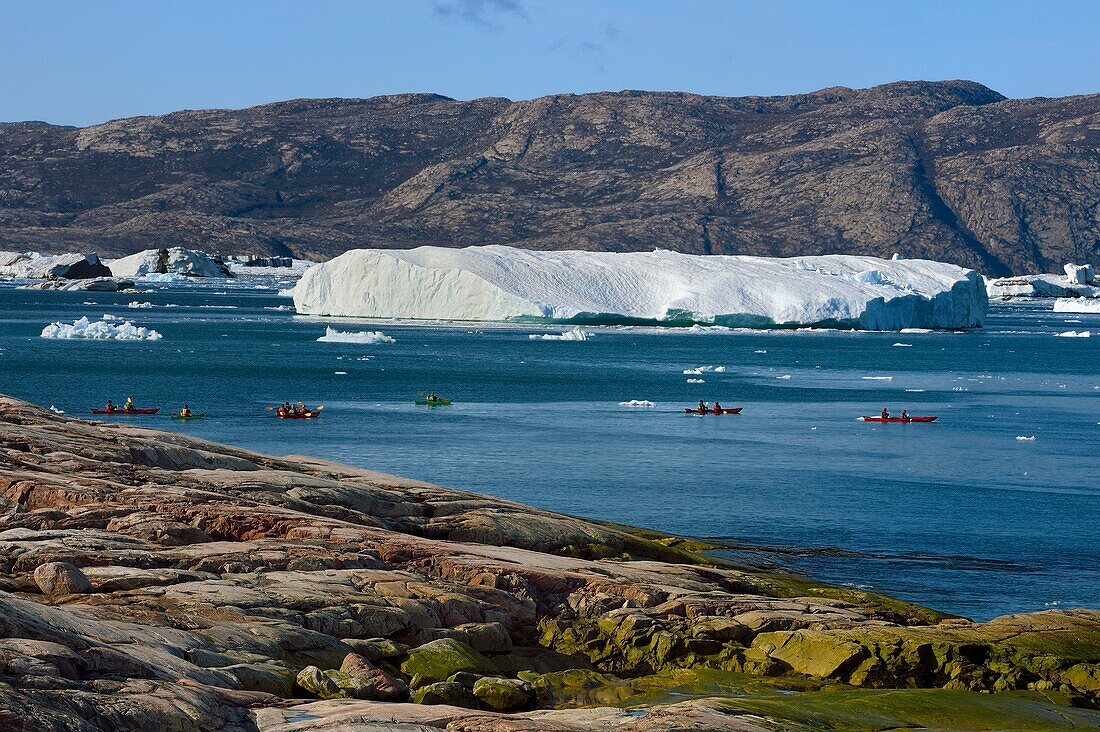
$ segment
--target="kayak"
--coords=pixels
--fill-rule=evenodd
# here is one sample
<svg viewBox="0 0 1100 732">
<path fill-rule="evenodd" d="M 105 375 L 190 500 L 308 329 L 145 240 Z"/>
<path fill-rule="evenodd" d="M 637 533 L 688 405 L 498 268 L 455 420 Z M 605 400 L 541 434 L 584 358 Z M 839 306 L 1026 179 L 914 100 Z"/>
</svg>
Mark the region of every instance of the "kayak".
<svg viewBox="0 0 1100 732">
<path fill-rule="evenodd" d="M 732 414 L 740 414 L 743 408 L 741 407 L 734 408 L 723 408 L 719 411 L 715 411 L 714 409 L 701 410 L 697 408 L 694 409 L 690 408 L 685 408 L 684 413 L 702 415 L 707 414 L 711 415 Z"/>
<path fill-rule="evenodd" d="M 895 417 L 884 418 L 880 416 L 862 416 L 861 420 L 867 422 L 892 423 L 931 423 L 938 419 L 938 416 L 911 416 L 907 418 Z"/>
<path fill-rule="evenodd" d="M 188 415 L 184 415 L 177 413 L 173 413 L 171 416 L 172 419 L 183 420 L 187 420 L 202 419 L 206 417 L 205 413 L 200 413 Z"/>
<path fill-rule="evenodd" d="M 281 409 L 276 410 L 276 415 L 281 419 L 310 419 L 319 417 L 321 414 L 320 410 L 307 410 L 301 413 L 287 412 Z"/>
<path fill-rule="evenodd" d="M 451 399 L 438 399 L 434 400 L 416 400 L 414 404 L 421 406 L 442 406 L 451 405 L 453 400 Z"/>
<path fill-rule="evenodd" d="M 150 415 L 158 413 L 160 408 L 144 408 L 140 409 L 115 409 L 111 410 L 101 409 L 91 409 L 89 413 L 100 415 Z"/>
</svg>

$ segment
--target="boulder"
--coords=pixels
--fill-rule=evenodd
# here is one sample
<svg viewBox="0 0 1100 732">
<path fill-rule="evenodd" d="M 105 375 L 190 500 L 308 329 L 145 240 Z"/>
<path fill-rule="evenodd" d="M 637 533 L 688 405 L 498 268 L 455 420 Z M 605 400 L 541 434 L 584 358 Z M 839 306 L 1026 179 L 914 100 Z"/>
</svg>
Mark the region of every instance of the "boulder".
<svg viewBox="0 0 1100 732">
<path fill-rule="evenodd" d="M 476 709 L 480 706 L 478 698 L 469 690 L 460 684 L 452 682 L 437 682 L 425 686 L 412 693 L 412 701 L 419 704 L 432 705 L 447 705 L 472 709 Z"/>
<path fill-rule="evenodd" d="M 318 667 L 310 665 L 303 669 L 296 677 L 296 682 L 298 686 L 314 695 L 323 699 L 341 698 L 346 696 L 342 689 Z"/>
<path fill-rule="evenodd" d="M 340 672 L 359 681 L 355 698 L 383 701 L 399 701 L 407 699 L 409 695 L 409 689 L 405 683 L 373 665 L 362 656 L 356 653 L 349 653 L 345 658 L 340 668 Z"/>
<path fill-rule="evenodd" d="M 497 677 L 485 677 L 478 680 L 473 687 L 473 693 L 480 701 L 493 710 L 505 712 L 516 711 L 530 708 L 534 706 L 536 699 L 535 693 L 530 685 L 520 679 L 509 679 Z"/>
<path fill-rule="evenodd" d="M 92 586 L 89 580 L 79 568 L 67 562 L 48 562 L 37 567 L 34 571 L 33 577 L 40 590 L 47 596 L 53 597 L 77 594 L 86 594 L 92 592 Z"/>
<path fill-rule="evenodd" d="M 856 642 L 825 631 L 798 630 L 762 633 L 753 640 L 753 648 L 762 651 L 770 658 L 784 662 L 796 673 L 823 678 L 838 677 L 850 671 L 864 659 L 870 655 L 868 649 Z"/>
<path fill-rule="evenodd" d="M 467 671 L 484 675 L 490 675 L 497 672 L 491 662 L 467 644 L 450 638 L 443 638 L 428 643 L 409 651 L 409 656 L 401 666 L 402 672 L 411 677 L 413 687 L 444 681 L 459 671 Z"/>
<path fill-rule="evenodd" d="M 345 638 L 340 641 L 353 649 L 370 663 L 374 663 L 380 660 L 402 657 L 407 653 L 409 647 L 387 638 L 360 639 L 356 638 Z"/>
<path fill-rule="evenodd" d="M 475 650 L 482 653 L 507 653 L 512 651 L 513 647 L 511 638 L 507 630 L 501 623 L 492 622 L 486 623 L 468 623 L 459 625 L 454 629 L 464 634 L 467 643 Z"/>
</svg>

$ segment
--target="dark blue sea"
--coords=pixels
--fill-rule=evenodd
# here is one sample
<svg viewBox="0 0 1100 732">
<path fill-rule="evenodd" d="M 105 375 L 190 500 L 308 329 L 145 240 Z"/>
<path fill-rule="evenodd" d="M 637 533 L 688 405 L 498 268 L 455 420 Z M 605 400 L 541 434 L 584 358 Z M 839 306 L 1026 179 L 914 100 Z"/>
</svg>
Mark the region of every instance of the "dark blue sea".
<svg viewBox="0 0 1100 732">
<path fill-rule="evenodd" d="M 276 291 L 235 285 L 165 285 L 140 293 L 43 292 L 0 287 L 0 391 L 79 416 L 111 398 L 164 409 L 139 423 L 274 454 L 308 454 L 517 500 L 566 513 L 728 541 L 732 558 L 782 566 L 836 583 L 874 589 L 977 619 L 1054 607 L 1100 605 L 1100 315 L 1053 314 L 1049 304 L 993 306 L 985 329 L 967 333 L 749 332 L 590 328 L 587 341 L 532 341 L 530 334 L 561 332 L 560 328 L 442 327 L 297 318 Z M 43 326 L 106 313 L 159 331 L 162 340 L 133 342 L 43 339 Z M 285 423 L 263 409 L 288 399 L 326 406 L 322 420 Z M 317 342 L 327 325 L 353 331 L 382 331 L 397 342 L 372 345 Z M 937 423 L 875 425 L 855 419 L 886 407 L 939 416 Z M 702 399 L 745 408 L 738 417 L 689 416 L 682 410 Z M 423 389 L 456 399 L 451 407 L 427 408 L 412 404 Z M 183 424 L 167 416 L 185 402 L 210 417 Z M 1092 332 L 1088 338 L 1054 337 L 1068 330 Z M 628 400 L 648 400 L 654 407 L 619 406 Z"/>
</svg>

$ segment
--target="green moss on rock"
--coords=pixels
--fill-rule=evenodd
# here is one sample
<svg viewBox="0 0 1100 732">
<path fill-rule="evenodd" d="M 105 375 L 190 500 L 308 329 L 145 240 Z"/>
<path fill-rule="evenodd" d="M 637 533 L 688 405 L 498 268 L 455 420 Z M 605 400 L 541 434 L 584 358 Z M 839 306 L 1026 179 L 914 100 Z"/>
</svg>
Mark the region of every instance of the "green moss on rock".
<svg viewBox="0 0 1100 732">
<path fill-rule="evenodd" d="M 408 657 L 401 665 L 402 672 L 412 678 L 412 684 L 414 688 L 437 682 L 443 682 L 457 672 L 464 671 L 486 676 L 497 673 L 493 663 L 465 643 L 449 638 L 441 638 L 410 650 Z"/>
</svg>

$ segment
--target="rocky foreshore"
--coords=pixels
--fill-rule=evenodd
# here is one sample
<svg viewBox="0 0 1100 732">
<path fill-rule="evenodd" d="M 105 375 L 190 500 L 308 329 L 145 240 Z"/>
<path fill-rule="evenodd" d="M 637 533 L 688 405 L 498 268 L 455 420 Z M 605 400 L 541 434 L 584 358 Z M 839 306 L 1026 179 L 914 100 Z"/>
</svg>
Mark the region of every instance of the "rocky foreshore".
<svg viewBox="0 0 1100 732">
<path fill-rule="evenodd" d="M 5 396 L 0 399 L 0 730 L 198 730 L 292 732 L 327 730 L 738 730 L 879 729 L 906 726 L 969 729 L 1056 729 L 1100 726 L 1100 630 L 1100 611 L 1074 610 L 1007 616 L 981 625 L 873 594 L 829 587 L 805 579 L 712 561 L 695 542 L 546 512 L 507 501 L 303 457 L 275 458 L 150 429 L 68 418 Z"/>
</svg>

